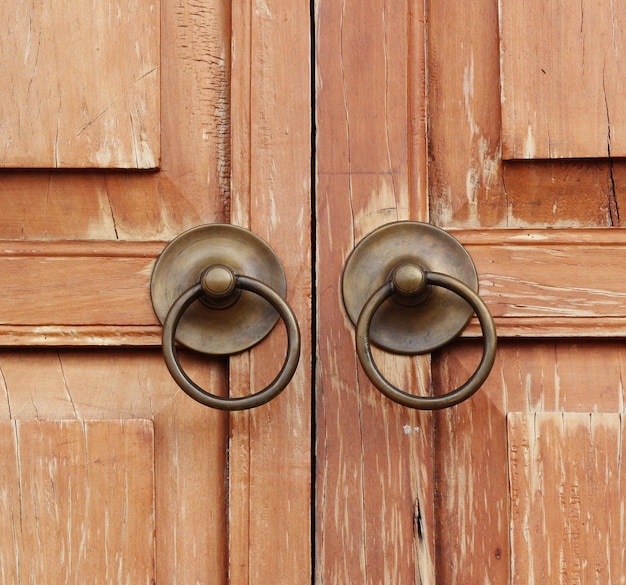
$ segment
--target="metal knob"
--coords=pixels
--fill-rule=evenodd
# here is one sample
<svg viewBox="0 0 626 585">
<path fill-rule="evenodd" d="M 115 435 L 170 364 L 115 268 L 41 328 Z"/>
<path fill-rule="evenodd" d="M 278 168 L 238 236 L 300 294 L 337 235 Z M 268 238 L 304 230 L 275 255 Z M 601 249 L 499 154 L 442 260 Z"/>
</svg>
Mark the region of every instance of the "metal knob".
<svg viewBox="0 0 626 585">
<path fill-rule="evenodd" d="M 489 375 L 495 359 L 497 340 L 495 325 L 487 307 L 477 293 L 478 283 L 475 269 L 470 257 L 460 243 L 444 231 L 431 225 L 415 222 L 397 222 L 380 228 L 363 239 L 348 258 L 343 277 L 344 304 L 351 319 L 356 326 L 356 346 L 361 365 L 373 384 L 390 399 L 410 408 L 433 410 L 450 407 L 468 398 L 477 391 Z M 478 367 L 469 380 L 458 388 L 440 396 L 417 396 L 399 389 L 384 378 L 374 362 L 371 350 L 371 343 L 394 353 L 411 354 L 427 353 L 444 345 L 459 335 L 471 318 L 474 311 L 477 315 L 484 335 L 483 355 Z"/>
<path fill-rule="evenodd" d="M 151 290 L 154 309 L 163 324 L 163 341 L 162 346 L 165 362 L 173 378 L 188 395 L 204 405 L 221 410 L 241 410 L 256 407 L 268 402 L 282 392 L 294 375 L 299 361 L 301 340 L 296 317 L 284 298 L 286 291 L 285 277 L 279 260 L 269 246 L 253 233 L 238 227 L 224 224 L 213 224 L 195 228 L 178 236 L 166 247 L 155 265 L 152 277 Z M 230 355 L 250 348 L 268 335 L 280 317 L 284 321 L 287 332 L 287 353 L 281 369 L 273 381 L 264 389 L 247 396 L 233 398 L 214 395 L 197 385 L 185 372 L 178 357 L 177 342 L 197 351 L 215 355 Z"/>
</svg>

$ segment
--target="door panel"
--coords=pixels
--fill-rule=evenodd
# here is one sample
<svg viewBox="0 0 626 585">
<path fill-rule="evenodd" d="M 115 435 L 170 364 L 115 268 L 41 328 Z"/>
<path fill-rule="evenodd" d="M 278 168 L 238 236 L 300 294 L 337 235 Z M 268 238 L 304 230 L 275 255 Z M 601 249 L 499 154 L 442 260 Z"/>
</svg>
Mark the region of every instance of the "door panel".
<svg viewBox="0 0 626 585">
<path fill-rule="evenodd" d="M 431 2 L 428 9 L 428 65 L 430 170 L 429 179 L 431 190 L 430 208 L 432 221 L 443 227 L 559 227 L 566 228 L 620 226 L 619 210 L 623 197 L 623 164 L 603 150 L 601 160 L 515 161 L 501 162 L 500 121 L 501 113 L 499 72 L 498 3 L 490 0 L 472 2 L 471 11 L 466 5 Z M 606 136 L 606 123 L 601 130 Z"/>
<path fill-rule="evenodd" d="M 584 582 L 619 582 L 624 576 L 626 561 L 623 549 L 624 527 L 622 520 L 622 505 L 625 489 L 621 458 L 624 445 L 621 413 L 509 413 L 507 421 L 508 429 L 511 518 L 512 575 L 514 583 L 532 583 L 547 579 L 567 578 Z"/>
<path fill-rule="evenodd" d="M 122 582 L 151 582 L 154 578 L 155 561 L 154 556 L 154 446 L 152 421 L 133 419 L 108 421 L 42 421 L 38 420 L 0 421 L 0 443 L 3 455 L 1 472 L 3 495 L 1 500 L 3 523 L 0 551 L 3 581 L 16 583 L 25 578 L 33 582 L 83 583 L 86 579 L 93 583 Z"/>
<path fill-rule="evenodd" d="M 123 0 L 119 2 L 79 2 L 62 0 L 53 3 L 23 2 L 15 5 L 5 1 L 0 7 L 0 19 L 9 26 L 0 43 L 0 54 L 14 56 L 3 61 L 5 88 L 11 88 L 0 96 L 0 118 L 4 121 L 0 130 L 0 166 L 5 167 L 37 167 L 60 168 L 85 167 L 150 169 L 158 166 L 160 157 L 159 92 L 160 4 L 154 1 Z M 73 34 L 58 34 L 70 28 Z"/>
<path fill-rule="evenodd" d="M 160 168 L 147 171 L 13 169 L 0 172 L 0 256 L 8 289 L 0 302 L 0 337 L 7 348 L 1 356 L 0 417 L 22 421 L 148 419 L 154 426 L 155 583 L 226 583 L 237 583 L 310 583 L 311 536 L 310 519 L 311 468 L 310 373 L 311 368 L 310 31 L 309 3 L 278 0 L 261 5 L 207 0 L 200 3 L 163 3 L 160 12 L 161 52 L 158 72 L 161 114 L 154 122 L 161 134 Z M 152 311 L 149 286 L 152 265 L 167 241 L 195 225 L 228 221 L 255 231 L 274 249 L 284 265 L 288 286 L 287 299 L 298 317 L 304 348 L 295 378 L 275 402 L 254 413 L 217 413 L 192 401 L 169 377 L 159 350 L 161 328 Z M 265 387 L 277 373 L 286 347 L 283 326 L 278 326 L 258 347 L 228 360 L 182 352 L 183 367 L 198 384 L 217 394 L 245 394 Z M 81 27 L 71 29 L 71 35 L 87 35 Z M 116 13 L 117 3 L 103 2 Z"/>
<path fill-rule="evenodd" d="M 510 583 L 512 567 L 524 562 L 509 545 L 514 526 L 510 510 L 516 494 L 510 492 L 507 413 L 612 413 L 623 412 L 622 357 L 622 327 L 624 238 L 619 227 L 625 164 L 604 151 L 600 160 L 502 161 L 498 3 L 490 0 L 468 3 L 430 2 L 407 5 L 402 34 L 392 15 L 404 8 L 372 0 L 355 8 L 352 3 L 318 3 L 317 167 L 318 271 L 318 437 L 317 550 L 319 583 L 358 582 L 456 583 Z M 494 314 L 500 342 L 496 364 L 485 385 L 467 402 L 433 415 L 400 411 L 397 416 L 416 420 L 423 433 L 417 451 L 409 453 L 388 441 L 370 441 L 367 436 L 382 432 L 397 407 L 379 396 L 362 374 L 354 353 L 353 329 L 341 305 L 340 275 L 347 256 L 359 240 L 379 225 L 400 219 L 427 220 L 452 232 L 467 248 L 478 268 L 481 295 Z M 379 367 L 394 384 L 416 392 L 444 394 L 466 381 L 478 364 L 482 342 L 478 324 L 473 320 L 462 339 L 432 355 L 432 369 L 426 357 L 413 361 L 389 355 L 376 357 Z M 368 497 L 377 485 L 388 485 L 366 461 L 386 461 L 394 453 L 416 481 L 392 494 L 397 500 Z M 390 509 L 416 519 L 412 535 L 399 529 L 371 543 L 372 525 L 384 526 Z M 401 548 L 413 558 L 402 562 L 414 572 L 367 562 L 373 548 L 391 555 Z M 342 436 L 363 437 L 361 459 L 347 458 Z M 334 490 L 333 509 L 345 511 L 330 517 L 326 495 L 350 476 L 358 493 Z M 354 403 L 352 425 L 335 414 Z M 341 532 L 340 518 L 348 519 L 349 531 Z M 413 82 L 403 83 L 405 71 L 412 71 Z M 426 43 L 414 42 L 427 27 Z M 576 571 L 574 562 L 563 569 L 570 576 Z M 382 152 L 386 139 L 394 145 Z"/>
<path fill-rule="evenodd" d="M 0 352 L 0 415 L 6 425 L 36 425 L 39 420 L 55 425 L 62 421 L 105 421 L 112 424 L 144 424 L 148 420 L 154 428 L 154 453 L 147 459 L 154 470 L 154 543 L 156 554 L 154 569 L 157 581 L 226 582 L 227 545 L 225 537 L 227 521 L 225 474 L 228 418 L 225 414 L 202 407 L 183 394 L 168 374 L 158 350 L 92 349 L 43 349 L 33 350 L 17 349 Z M 182 357 L 186 371 L 201 385 L 212 388 L 217 394 L 226 392 L 227 382 L 219 362 L 186 352 Z M 55 536 L 64 532 L 68 518 L 59 512 L 56 529 L 44 534 L 51 548 L 55 546 Z M 120 501 L 134 497 L 134 490 L 122 490 L 115 495 Z M 27 553 L 19 557 L 22 575 L 31 559 Z M 22 530 L 31 534 L 37 527 L 24 519 Z M 99 565 L 89 577 L 95 580 L 104 578 Z M 4 550 L 13 551 L 13 536 L 9 533 Z M 117 562 L 104 568 L 117 578 Z M 93 554 L 101 554 L 101 539 L 94 542 Z M 144 559 L 138 559 L 136 568 L 148 572 Z M 6 478 L 4 465 L 10 465 L 11 459 L 4 459 L 0 477 Z M 96 499 L 89 504 L 95 512 L 102 509 Z M 22 461 L 22 473 L 28 473 L 27 461 Z M 19 507 L 13 507 L 13 512 L 19 522 Z M 70 496 L 59 488 L 59 498 Z M 55 458 L 51 455 L 46 460 L 52 465 Z M 83 525 L 76 524 L 74 529 L 82 531 Z M 131 474 L 136 471 L 119 466 Z M 31 582 L 54 582 L 49 579 Z"/>
<path fill-rule="evenodd" d="M 504 159 L 618 157 L 626 155 L 626 145 L 623 139 L 626 120 L 621 106 L 626 88 L 619 72 L 623 66 L 625 40 L 623 32 L 626 21 L 626 12 L 621 4 L 616 6 L 608 0 L 593 3 L 566 1 L 546 7 L 544 3 L 503 0 L 500 4 L 500 35 L 502 63 L 502 146 Z"/>
<path fill-rule="evenodd" d="M 519 519 L 512 516 L 514 510 L 523 500 L 537 497 L 535 492 L 520 493 L 512 490 L 519 478 L 511 480 L 508 468 L 514 464 L 511 421 L 507 432 L 507 412 L 513 420 L 558 417 L 584 416 L 588 420 L 597 413 L 622 413 L 624 397 L 621 381 L 624 360 L 622 344 L 607 340 L 585 341 L 528 339 L 523 341 L 501 340 L 497 361 L 491 376 L 471 401 L 437 415 L 436 434 L 435 471 L 438 551 L 438 578 L 444 581 L 462 577 L 472 584 L 486 581 L 508 583 L 513 566 L 518 571 L 548 572 L 548 566 L 535 556 L 534 568 L 527 564 L 528 554 L 524 546 L 519 548 Z M 444 387 L 460 383 L 477 352 L 476 341 L 460 341 L 439 354 L 433 373 L 435 387 Z M 546 547 L 551 539 L 562 537 L 546 528 L 539 533 L 526 531 L 533 540 L 528 546 Z M 620 488 L 620 465 L 616 464 L 615 471 L 603 488 L 612 493 Z M 619 457 L 619 449 L 608 444 L 593 451 L 596 457 Z M 591 531 L 594 511 L 588 498 L 580 500 L 580 513 L 590 518 L 588 525 Z M 562 517 L 560 508 L 546 507 L 548 524 L 554 526 Z M 543 457 L 544 465 L 554 467 L 560 458 L 556 443 L 553 452 Z M 520 474 L 529 473 L 535 463 L 527 460 L 527 468 L 518 460 Z M 583 461 L 572 454 L 561 471 Z M 562 565 L 563 574 L 575 571 L 575 562 Z M 610 558 L 624 573 L 620 554 Z M 611 537 L 608 544 L 621 547 L 619 537 Z M 578 557 L 591 559 L 595 553 L 590 549 Z M 609 517 L 613 512 L 605 506 L 604 510 Z M 608 564 L 609 552 L 602 557 Z M 539 501 L 533 509 L 539 513 Z M 528 458 L 540 457 L 536 452 Z M 512 549 L 511 538 L 517 543 Z"/>
</svg>

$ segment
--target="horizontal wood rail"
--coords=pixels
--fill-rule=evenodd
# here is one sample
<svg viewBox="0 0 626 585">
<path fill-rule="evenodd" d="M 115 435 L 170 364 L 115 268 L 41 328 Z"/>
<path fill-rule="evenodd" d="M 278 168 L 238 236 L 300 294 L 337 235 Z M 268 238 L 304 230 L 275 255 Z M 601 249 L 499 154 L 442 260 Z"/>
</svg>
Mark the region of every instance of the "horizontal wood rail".
<svg viewBox="0 0 626 585">
<path fill-rule="evenodd" d="M 467 248 L 475 263 L 479 277 L 480 294 L 494 316 L 499 337 L 549 337 L 553 336 L 590 337 L 617 336 L 626 334 L 626 231 L 618 229 L 597 228 L 571 230 L 549 229 L 525 230 L 450 230 Z M 475 318 L 466 330 L 465 335 L 477 335 L 481 333 Z"/>
<path fill-rule="evenodd" d="M 39 346 L 101 346 L 143 346 L 160 344 L 161 327 L 152 309 L 150 297 L 150 281 L 153 265 L 166 242 L 73 241 L 1 241 L 0 246 L 0 273 L 4 276 L 0 287 L 0 345 Z"/>
<path fill-rule="evenodd" d="M 76 241 L 5 241 L 0 243 L 0 345 L 37 346 L 79 345 L 146 346 L 159 345 L 161 328 L 152 310 L 149 285 L 153 264 L 166 242 Z M 594 229 L 533 229 L 449 230 L 466 248 L 475 262 L 479 277 L 480 294 L 493 314 L 499 337 L 597 337 L 626 335 L 626 230 L 598 228 Z M 480 328 L 475 318 L 464 332 L 465 336 L 480 336 Z"/>
</svg>

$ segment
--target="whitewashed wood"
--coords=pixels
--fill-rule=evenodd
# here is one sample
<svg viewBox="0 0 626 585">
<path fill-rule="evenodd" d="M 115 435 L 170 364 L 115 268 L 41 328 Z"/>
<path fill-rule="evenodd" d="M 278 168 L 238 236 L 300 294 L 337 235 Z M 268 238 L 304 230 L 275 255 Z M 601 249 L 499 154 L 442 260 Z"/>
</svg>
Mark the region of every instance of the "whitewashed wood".
<svg viewBox="0 0 626 585">
<path fill-rule="evenodd" d="M 502 156 L 506 159 L 607 157 L 625 156 L 626 152 L 626 116 L 622 101 L 626 85 L 623 74 L 626 44 L 626 5 L 608 0 L 565 0 L 549 3 L 538 0 L 500 0 L 501 83 L 502 93 Z"/>
<path fill-rule="evenodd" d="M 0 532 L 0 569 L 3 582 L 101 584 L 150 583 L 155 577 L 154 439 L 151 421 L 136 419 L 112 421 L 40 421 L 34 420 L 0 421 L 0 440 L 3 455 L 0 465 L 0 509 L 3 520 Z"/>
<path fill-rule="evenodd" d="M 228 498 L 229 505 L 228 566 L 230 582 L 244 585 L 309 584 L 312 578 L 311 437 L 312 346 L 311 169 L 311 70 L 310 5 L 304 0 L 274 0 L 264 3 L 249 1 L 232 3 L 231 128 L 232 171 L 231 178 L 230 222 L 248 228 L 265 240 L 280 258 L 287 280 L 287 300 L 297 316 L 302 339 L 299 367 L 290 383 L 280 396 L 268 404 L 248 412 L 237 412 L 230 415 Z M 286 347 L 285 329 L 280 323 L 270 337 L 247 353 L 229 359 L 231 396 L 240 396 L 261 390 L 278 374 Z"/>
<path fill-rule="evenodd" d="M 85 167 L 146 169 L 157 167 L 160 160 L 160 93 L 159 70 L 160 42 L 160 0 L 55 0 L 55 2 L 4 2 L 0 8 L 0 18 L 7 27 L 0 40 L 0 52 L 3 56 L 3 77 L 5 90 L 0 96 L 0 164 L 5 167 Z M 64 30 L 71 30 L 71 35 L 58 34 Z"/>
<path fill-rule="evenodd" d="M 377 0 L 337 2 L 324 0 L 316 4 L 316 145 L 317 195 L 316 199 L 317 273 L 317 370 L 316 399 L 317 466 L 316 583 L 435 583 L 435 547 L 433 486 L 432 415 L 400 408 L 377 392 L 360 369 L 354 348 L 353 329 L 344 312 L 341 297 L 341 275 L 345 260 L 358 241 L 384 222 L 428 219 L 428 182 L 426 145 L 425 2 L 386 2 Z M 413 360 L 377 355 L 379 365 L 396 383 L 420 393 L 429 393 L 429 359 Z"/>
<path fill-rule="evenodd" d="M 205 408 L 185 395 L 168 374 L 159 350 L 112 350 L 100 349 L 89 351 L 43 349 L 27 352 L 8 349 L 0 352 L 0 417 L 24 422 L 42 420 L 125 420 L 146 419 L 154 426 L 154 487 L 156 562 L 156 582 L 164 580 L 171 583 L 203 582 L 210 578 L 214 583 L 226 583 L 227 548 L 226 543 L 225 471 L 227 414 Z M 227 386 L 220 362 L 204 356 L 180 352 L 187 373 L 198 383 L 222 396 Z"/>
<path fill-rule="evenodd" d="M 622 457 L 625 444 L 621 414 L 579 413 L 510 413 L 507 418 L 509 449 L 509 470 L 511 486 L 511 566 L 512 584 L 529 585 L 549 582 L 588 583 L 623 583 L 626 572 L 624 505 L 626 486 Z"/>
</svg>

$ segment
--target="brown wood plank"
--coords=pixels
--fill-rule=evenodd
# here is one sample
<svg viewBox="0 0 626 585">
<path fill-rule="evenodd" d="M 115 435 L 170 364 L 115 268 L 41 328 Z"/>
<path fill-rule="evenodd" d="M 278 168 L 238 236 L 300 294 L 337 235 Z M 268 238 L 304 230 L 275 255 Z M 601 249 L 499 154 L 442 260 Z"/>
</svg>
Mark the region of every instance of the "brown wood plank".
<svg viewBox="0 0 626 585">
<path fill-rule="evenodd" d="M 585 583 L 598 582 L 619 582 L 626 572 L 626 556 L 623 545 L 625 534 L 622 504 L 626 488 L 621 457 L 626 443 L 622 431 L 622 415 L 615 413 L 510 413 L 507 418 L 511 491 L 511 573 L 514 584 L 560 581 Z"/>
<path fill-rule="evenodd" d="M 466 3 L 429 0 L 427 4 L 428 22 L 428 62 L 426 72 L 428 84 L 430 214 L 432 222 L 443 227 L 449 226 L 488 227 L 507 225 L 507 200 L 503 193 L 499 115 L 500 102 L 499 89 L 498 23 L 497 2 L 490 0 L 474 0 L 470 6 Z"/>
<path fill-rule="evenodd" d="M 17 583 L 27 576 L 33 582 L 102 583 L 149 582 L 154 578 L 155 555 L 154 540 L 154 441 L 151 421 L 137 419 L 122 421 L 0 421 L 1 442 L 5 447 L 2 466 L 2 493 L 10 493 L 10 499 L 2 498 L 3 518 L 10 519 L 3 532 L 6 539 L 1 542 L 3 579 Z M 14 572 L 7 576 L 5 568 Z"/>
<path fill-rule="evenodd" d="M 624 398 L 623 383 L 625 357 L 623 343 L 607 341 L 567 341 L 505 340 L 500 342 L 496 362 L 489 378 L 473 397 L 460 405 L 437 414 L 435 428 L 436 502 L 438 551 L 438 582 L 507 583 L 510 575 L 509 520 L 509 489 L 506 414 L 511 411 L 531 413 L 544 411 L 588 413 L 595 412 L 623 412 Z M 478 341 L 459 341 L 443 349 L 433 361 L 433 382 L 436 393 L 447 392 L 466 381 L 478 363 L 480 348 Z M 550 457 L 546 457 L 547 464 L 552 464 Z"/>
<path fill-rule="evenodd" d="M 229 446 L 229 582 L 247 584 L 309 584 L 312 578 L 311 499 L 311 288 L 311 157 L 310 15 L 308 3 L 279 0 L 260 5 L 248 2 L 232 3 L 231 126 L 231 151 L 238 154 L 232 161 L 230 222 L 251 229 L 274 249 L 281 261 L 287 277 L 287 300 L 297 316 L 302 338 L 300 364 L 294 378 L 280 396 L 268 404 L 248 412 L 233 412 L 230 417 Z M 242 395 L 261 390 L 277 375 L 286 349 L 285 329 L 280 324 L 269 338 L 248 352 L 230 359 L 230 395 Z"/>
<path fill-rule="evenodd" d="M 43 325 L 109 325 L 126 323 L 138 325 L 154 325 L 158 322 L 149 302 L 149 282 L 153 259 L 139 258 L 108 259 L 80 258 L 10 258 L 0 257 L 0 270 L 8 277 L 4 293 L 7 297 L 7 302 L 3 303 L 0 321 L 6 325 L 13 323 L 35 327 Z M 15 274 L 20 276 L 14 280 L 11 276 Z"/>
<path fill-rule="evenodd" d="M 153 263 L 165 244 L 160 242 L 13 242 L 3 242 L 0 260 L 6 286 L 0 310 L 0 338 L 4 345 L 150 345 L 160 343 L 160 327 L 151 305 L 149 287 Z"/>
<path fill-rule="evenodd" d="M 52 3 L 26 2 L 2 5 L 0 17 L 9 26 L 0 43 L 0 52 L 9 58 L 4 59 L 4 85 L 12 90 L 1 92 L 0 117 L 4 120 L 0 132 L 0 164 L 4 167 L 46 167 L 51 168 L 86 167 L 150 169 L 158 166 L 160 157 L 160 87 L 159 76 L 160 2 L 123 1 L 116 3 L 61 0 Z M 70 27 L 72 35 L 64 36 L 57 33 Z"/>
<path fill-rule="evenodd" d="M 5 242 L 0 253 L 0 263 L 5 275 L 6 293 L 0 311 L 0 340 L 4 344 L 29 345 L 153 345 L 160 343 L 160 327 L 151 306 L 149 288 L 152 264 L 164 246 L 162 242 Z M 468 250 L 477 268 L 481 294 L 494 316 L 500 336 L 590 336 L 623 335 L 626 331 L 626 304 L 622 302 L 626 289 L 622 268 L 626 260 L 626 237 L 621 230 L 583 229 L 574 230 L 449 230 Z M 306 278 L 301 266 L 288 260 L 292 255 L 285 252 L 281 255 L 286 266 L 293 264 L 294 279 Z M 480 333 L 478 323 L 472 322 L 464 334 L 473 336 Z M 337 274 L 341 274 L 345 250 L 337 261 Z M 276 240 L 274 246 L 289 247 L 288 242 Z"/>
<path fill-rule="evenodd" d="M 154 451 L 156 538 L 156 581 L 203 582 L 227 583 L 226 566 L 227 561 L 225 487 L 227 416 L 198 404 L 183 393 L 168 374 L 159 350 L 53 350 L 44 349 L 35 351 L 3 350 L 0 354 L 0 417 L 35 421 L 39 418 L 89 420 L 112 419 L 146 419 L 154 422 Z M 225 393 L 227 385 L 222 362 L 188 352 L 180 352 L 187 373 L 200 384 L 218 394 Z M 13 501 L 9 488 L 5 501 Z M 3 522 L 0 531 L 6 528 Z"/>
<path fill-rule="evenodd" d="M 622 103 L 626 86 L 620 73 L 624 66 L 626 8 L 609 0 L 598 1 L 572 0 L 547 5 L 540 1 L 509 0 L 499 3 L 500 15 L 503 158 L 508 159 L 610 157 L 626 155 L 626 117 Z"/>
<path fill-rule="evenodd" d="M 317 287 L 318 359 L 316 393 L 317 455 L 317 488 L 316 569 L 319 583 L 431 583 L 435 581 L 432 488 L 431 415 L 397 407 L 374 389 L 360 370 L 354 348 L 353 329 L 342 308 L 340 280 L 344 262 L 357 242 L 380 224 L 403 219 L 426 220 L 428 216 L 424 82 L 424 3 L 370 1 L 348 2 L 318 1 L 316 26 L 317 86 Z M 417 362 L 376 355 L 381 368 L 399 384 L 425 393 L 429 388 L 428 359 Z"/>
<path fill-rule="evenodd" d="M 506 394 L 501 388 L 502 350 L 500 349 L 490 377 L 472 398 L 450 409 L 436 413 L 434 418 L 435 500 L 435 531 L 437 546 L 437 583 L 508 583 L 509 576 L 508 557 L 508 528 L 506 470 L 506 443 L 503 436 L 502 411 L 506 402 Z M 475 342 L 449 346 L 433 361 L 433 385 L 435 394 L 443 394 L 456 388 L 467 380 L 478 363 L 479 347 Z"/>
<path fill-rule="evenodd" d="M 624 294 L 626 283 L 622 276 L 624 237 L 620 230 L 523 230 L 451 231 L 465 246 L 475 263 L 479 276 L 481 296 L 490 309 L 496 321 L 499 335 L 547 336 L 551 335 L 596 336 L 619 334 L 624 331 Z M 468 334 L 477 334 L 479 330 L 475 322 L 468 330 Z"/>
</svg>

